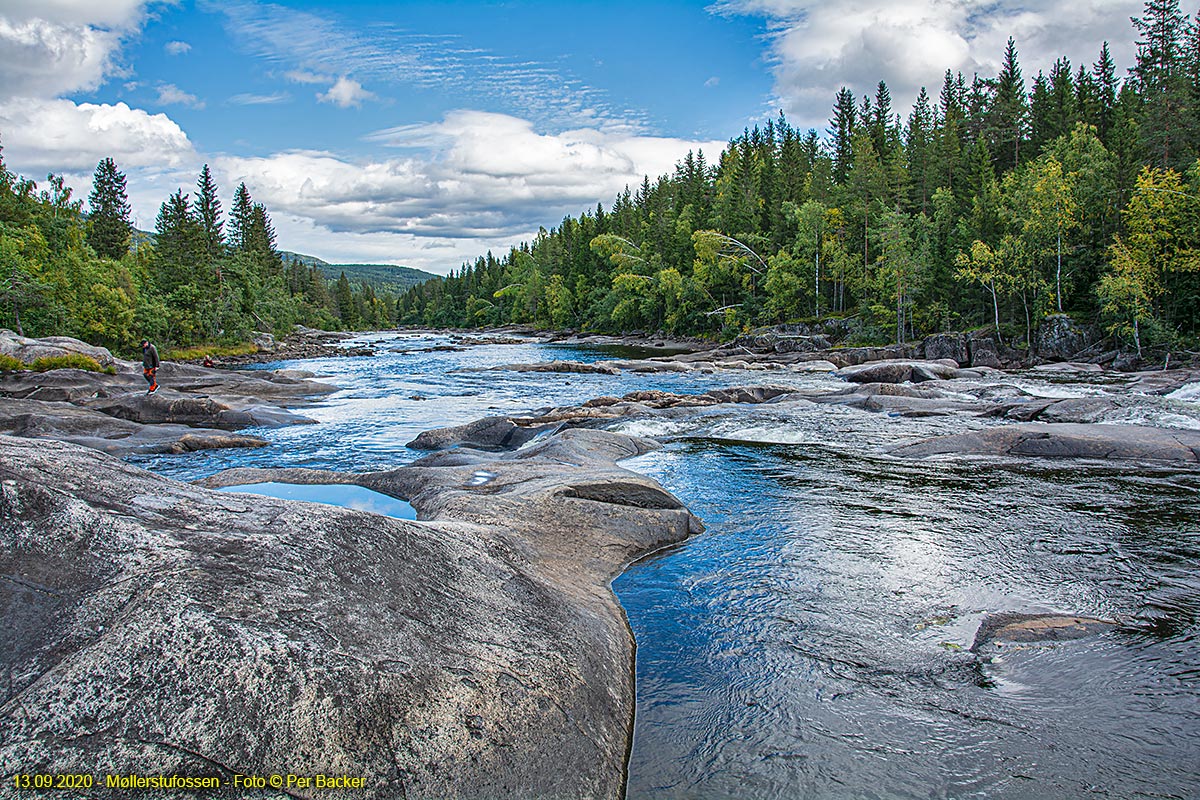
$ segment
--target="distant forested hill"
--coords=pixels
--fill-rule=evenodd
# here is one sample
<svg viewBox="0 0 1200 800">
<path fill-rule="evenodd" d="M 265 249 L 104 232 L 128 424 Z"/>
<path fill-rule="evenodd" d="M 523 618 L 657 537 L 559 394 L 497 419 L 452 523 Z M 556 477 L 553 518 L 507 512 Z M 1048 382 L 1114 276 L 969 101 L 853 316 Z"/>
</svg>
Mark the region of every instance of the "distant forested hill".
<svg viewBox="0 0 1200 800">
<path fill-rule="evenodd" d="M 392 293 L 399 293 L 440 276 L 410 267 L 381 264 L 331 264 L 317 257 L 288 251 L 279 251 L 285 261 L 298 261 L 305 266 L 316 266 L 329 280 L 337 280 L 343 271 L 352 285 L 358 285 L 365 282 L 377 290 Z"/>
</svg>

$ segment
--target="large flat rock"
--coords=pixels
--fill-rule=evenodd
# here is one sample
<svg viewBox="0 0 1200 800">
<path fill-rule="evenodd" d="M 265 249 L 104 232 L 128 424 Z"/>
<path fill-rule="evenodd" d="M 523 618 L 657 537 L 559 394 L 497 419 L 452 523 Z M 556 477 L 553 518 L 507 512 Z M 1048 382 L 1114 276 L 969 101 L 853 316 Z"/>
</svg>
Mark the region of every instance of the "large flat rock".
<svg viewBox="0 0 1200 800">
<path fill-rule="evenodd" d="M 405 469 L 359 475 L 301 470 L 236 470 L 215 477 L 211 484 L 280 480 L 363 485 L 411 500 L 423 521 L 403 521 L 352 510 L 213 490 L 170 481 L 83 447 L 0 436 L 0 665 L 6 677 L 0 709 L 0 772 L 216 775 L 228 783 L 233 774 L 342 774 L 367 778 L 365 789 L 319 794 L 347 798 L 618 798 L 622 790 L 633 712 L 633 640 L 608 583 L 628 560 L 698 531 L 698 522 L 655 482 L 615 466 L 612 459 L 646 451 L 650 442 L 599 431 L 569 431 L 504 458 L 466 449 Z"/>
<path fill-rule="evenodd" d="M 1066 423 L 1050 424 L 1026 423 L 1000 426 L 983 430 L 935 438 L 891 448 L 889 452 L 894 455 L 911 458 L 966 454 L 1023 457 L 1100 459 L 1157 461 L 1186 465 L 1200 464 L 1200 430 L 1158 428 L 1135 425 Z"/>
<path fill-rule="evenodd" d="M 33 439 L 64 441 L 89 447 L 116 455 L 189 452 L 197 450 L 233 447 L 261 447 L 270 444 L 263 439 L 234 433 L 221 429 L 172 423 L 147 425 L 137 421 L 113 416 L 66 402 L 27 400 L 0 398 L 0 433 Z"/>
</svg>

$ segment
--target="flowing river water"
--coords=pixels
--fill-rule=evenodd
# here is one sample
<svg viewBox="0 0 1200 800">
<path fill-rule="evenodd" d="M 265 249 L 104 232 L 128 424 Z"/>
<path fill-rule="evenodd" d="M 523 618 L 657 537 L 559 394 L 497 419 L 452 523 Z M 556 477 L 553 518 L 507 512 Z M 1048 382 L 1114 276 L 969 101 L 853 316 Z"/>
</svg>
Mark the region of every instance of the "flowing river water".
<svg viewBox="0 0 1200 800">
<path fill-rule="evenodd" d="M 659 438 L 666 447 L 622 464 L 655 478 L 705 521 L 707 532 L 632 565 L 613 583 L 637 638 L 637 714 L 628 789 L 631 798 L 1196 798 L 1200 787 L 1200 471 L 1092 463 L 982 459 L 905 461 L 882 454 L 885 445 L 992 424 L 974 417 L 906 418 L 832 405 L 767 406 L 714 408 L 623 423 L 615 429 Z M 179 479 L 195 479 L 232 466 L 298 466 L 355 471 L 391 468 L 421 456 L 404 446 L 422 430 L 642 389 L 695 393 L 722 386 L 773 383 L 820 390 L 842 382 L 829 376 L 779 371 L 594 375 L 479 371 L 500 364 L 567 359 L 586 361 L 625 355 L 610 349 L 521 344 L 450 349 L 447 336 L 385 333 L 362 337 L 379 348 L 375 357 L 313 360 L 269 365 L 313 370 L 343 389 L 300 411 L 321 423 L 256 432 L 274 442 L 267 448 L 132 459 L 143 466 Z M 969 651 L 982 618 L 997 612 L 1059 612 L 1120 622 L 1100 635 L 1064 642 Z M 1200 428 L 1200 398 L 1190 389 L 1152 406 L 1153 422 Z M 1028 374 L 1004 379 L 1043 396 L 1080 396 L 1110 391 L 1103 383 L 1056 383 Z"/>
</svg>

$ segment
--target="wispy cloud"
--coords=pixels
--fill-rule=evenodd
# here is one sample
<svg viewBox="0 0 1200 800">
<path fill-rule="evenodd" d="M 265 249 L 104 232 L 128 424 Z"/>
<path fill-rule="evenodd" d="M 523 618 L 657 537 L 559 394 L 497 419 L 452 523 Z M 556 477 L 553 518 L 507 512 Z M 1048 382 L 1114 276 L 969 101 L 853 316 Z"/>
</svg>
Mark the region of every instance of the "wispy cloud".
<svg viewBox="0 0 1200 800">
<path fill-rule="evenodd" d="M 302 84 L 325 84 L 329 83 L 333 80 L 331 76 L 318 73 L 301 70 L 292 70 L 285 73 L 284 77 L 291 82 Z"/>
<path fill-rule="evenodd" d="M 165 83 L 157 85 L 158 98 L 159 105 L 180 105 L 198 110 L 205 108 L 205 103 L 196 96 L 185 91 L 173 84 Z"/>
<path fill-rule="evenodd" d="M 168 42 L 164 46 L 165 52 L 170 55 L 175 56 L 183 55 L 191 51 L 192 47 L 189 43 L 177 40 Z"/>
<path fill-rule="evenodd" d="M 585 124 L 644 127 L 644 113 L 614 107 L 603 90 L 590 86 L 550 64 L 504 57 L 480 48 L 465 46 L 458 37 L 414 33 L 388 24 L 354 29 L 335 18 L 266 3 L 236 2 L 218 4 L 208 0 L 208 9 L 223 13 L 230 36 L 248 53 L 281 66 L 290 81 L 309 83 L 334 82 L 333 76 L 344 76 L 382 91 L 389 84 L 453 92 L 464 105 L 501 104 L 503 109 L 561 126 Z"/>
<path fill-rule="evenodd" d="M 280 92 L 271 94 L 264 94 L 242 93 L 234 95 L 229 98 L 228 102 L 235 105 L 271 105 L 285 103 L 291 99 L 291 95 L 287 92 Z"/>
</svg>

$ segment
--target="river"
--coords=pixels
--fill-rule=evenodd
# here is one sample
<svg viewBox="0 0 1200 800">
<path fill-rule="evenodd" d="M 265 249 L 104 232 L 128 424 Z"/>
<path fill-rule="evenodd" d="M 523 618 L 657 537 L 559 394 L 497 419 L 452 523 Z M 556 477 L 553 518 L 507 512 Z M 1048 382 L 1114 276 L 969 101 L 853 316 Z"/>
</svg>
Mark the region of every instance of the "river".
<svg viewBox="0 0 1200 800">
<path fill-rule="evenodd" d="M 613 583 L 637 639 L 637 714 L 628 790 L 630 800 L 661 798 L 1199 797 L 1200 773 L 1200 472 L 1061 462 L 982 459 L 911 462 L 881 454 L 887 444 L 992 424 L 973 417 L 907 418 L 823 404 L 782 410 L 768 405 L 718 408 L 665 419 L 625 422 L 617 430 L 660 437 L 666 447 L 622 464 L 655 478 L 705 521 L 706 533 L 633 565 Z M 375 357 L 267 364 L 313 370 L 343 389 L 300 411 L 321 423 L 259 431 L 273 446 L 131 459 L 164 475 L 191 480 L 232 466 L 296 466 L 361 471 L 397 466 L 421 456 L 404 445 L 425 429 L 644 389 L 694 393 L 721 386 L 780 383 L 815 389 L 841 382 L 825 375 L 784 372 L 537 374 L 481 370 L 501 364 L 566 359 L 585 361 L 628 355 L 608 349 L 522 344 L 454 348 L 445 336 L 384 333 L 361 337 L 380 351 Z M 987 613 L 1068 613 L 1120 621 L 1110 632 L 1073 641 L 970 652 L 976 628 Z M 1074 383 L 1028 375 L 1005 379 L 1043 396 L 1082 396 L 1110 391 L 1104 382 Z M 1200 403 L 1186 398 L 1154 407 L 1160 423 L 1200 427 Z"/>
</svg>

